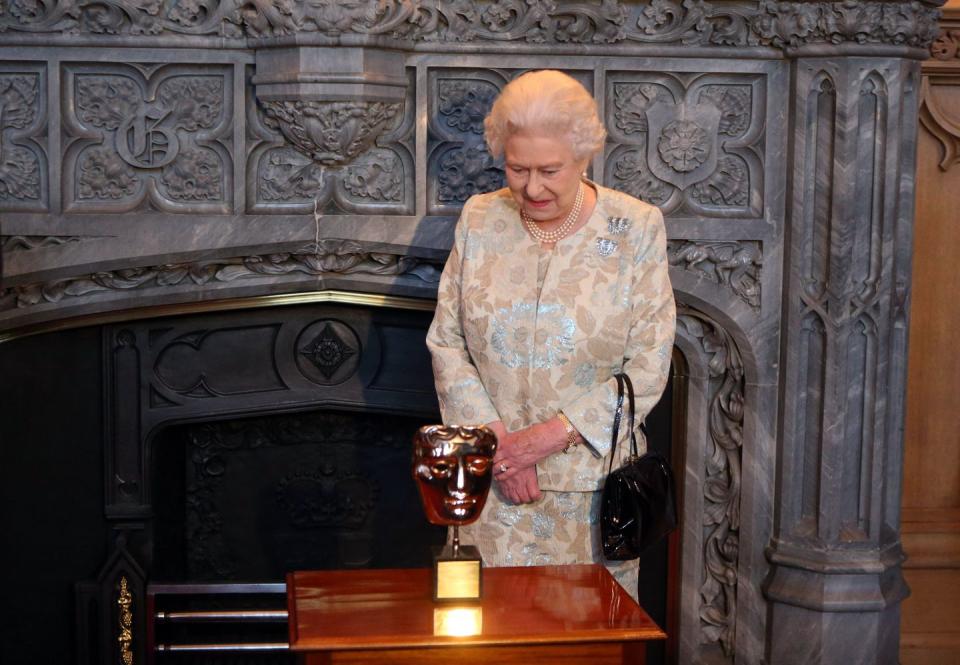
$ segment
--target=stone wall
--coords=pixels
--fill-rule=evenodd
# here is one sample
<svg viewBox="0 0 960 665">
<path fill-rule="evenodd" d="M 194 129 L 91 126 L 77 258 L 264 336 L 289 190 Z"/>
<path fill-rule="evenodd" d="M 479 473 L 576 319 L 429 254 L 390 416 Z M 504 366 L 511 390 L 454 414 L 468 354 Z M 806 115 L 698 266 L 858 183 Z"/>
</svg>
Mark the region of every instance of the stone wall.
<svg viewBox="0 0 960 665">
<path fill-rule="evenodd" d="M 936 33 L 937 9 L 921 2 L 615 2 L 236 0 L 11 1 L 0 12 L 0 203 L 3 258 L 0 329 L 13 336 L 36 328 L 160 314 L 286 294 L 359 293 L 432 299 L 458 209 L 470 194 L 500 187 L 503 170 L 486 152 L 479 124 L 499 88 L 523 70 L 548 67 L 566 70 L 594 91 L 609 131 L 608 145 L 591 166 L 594 180 L 658 204 L 666 214 L 672 278 L 680 305 L 677 346 L 689 371 L 679 662 L 894 663 L 902 595 L 898 510 L 919 65 Z"/>
</svg>

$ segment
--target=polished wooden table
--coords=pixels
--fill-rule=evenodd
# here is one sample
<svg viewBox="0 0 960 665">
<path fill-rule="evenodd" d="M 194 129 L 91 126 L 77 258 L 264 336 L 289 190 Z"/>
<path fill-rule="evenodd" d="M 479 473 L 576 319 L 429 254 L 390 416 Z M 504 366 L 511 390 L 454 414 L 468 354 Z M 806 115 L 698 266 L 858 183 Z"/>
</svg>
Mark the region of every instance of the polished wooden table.
<svg viewBox="0 0 960 665">
<path fill-rule="evenodd" d="M 484 568 L 482 599 L 474 604 L 435 603 L 431 598 L 430 569 L 313 571 L 290 573 L 287 578 L 290 648 L 308 665 L 343 663 L 479 665 L 542 662 L 549 665 L 580 663 L 598 664 L 644 664 L 646 641 L 666 638 L 665 634 L 614 580 L 603 565 Z"/>
</svg>

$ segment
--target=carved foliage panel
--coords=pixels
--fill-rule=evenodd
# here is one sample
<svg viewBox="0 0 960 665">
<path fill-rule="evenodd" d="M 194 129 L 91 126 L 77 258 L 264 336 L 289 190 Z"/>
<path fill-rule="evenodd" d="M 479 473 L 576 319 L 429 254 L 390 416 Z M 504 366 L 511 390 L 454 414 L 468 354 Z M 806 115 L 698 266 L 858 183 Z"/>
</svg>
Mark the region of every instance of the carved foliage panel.
<svg viewBox="0 0 960 665">
<path fill-rule="evenodd" d="M 252 213 L 300 213 L 318 210 L 364 214 L 412 215 L 415 208 L 415 170 L 413 157 L 415 98 L 412 70 L 405 103 L 366 101 L 261 101 L 248 105 L 248 116 L 250 156 L 247 165 L 248 208 Z M 256 99 L 253 89 L 248 87 L 248 99 Z"/>
<path fill-rule="evenodd" d="M 713 319 L 680 301 L 677 310 L 677 337 L 689 341 L 701 356 L 708 369 L 707 389 L 710 403 L 704 462 L 698 485 L 703 491 L 703 511 L 700 523 L 702 531 L 702 550 L 697 553 L 699 593 L 698 598 L 699 644 L 719 645 L 724 654 L 729 657 L 733 655 L 736 642 L 738 605 L 738 589 L 741 546 L 741 500 L 742 496 L 745 398 L 745 372 L 741 353 L 730 332 Z"/>
<path fill-rule="evenodd" d="M 512 76 L 511 72 L 500 70 L 478 70 L 434 69 L 428 73 L 428 211 L 432 214 L 455 214 L 465 201 L 474 194 L 497 190 L 505 184 L 502 166 L 489 154 L 483 135 L 483 121 L 502 88 Z"/>
<path fill-rule="evenodd" d="M 609 133 L 606 168 L 606 177 L 608 185 L 659 206 L 667 214 L 707 217 L 759 217 L 763 209 L 764 116 L 766 87 L 763 76 L 748 74 L 711 74 L 687 75 L 673 72 L 610 72 L 606 86 L 606 123 Z"/>
<path fill-rule="evenodd" d="M 714 3 L 701 1 L 657 0 L 648 3 L 607 0 L 600 2 L 512 0 L 172 0 L 65 0 L 56 1 L 8 0 L 8 11 L 0 13 L 0 31 L 41 32 L 102 35 L 204 35 L 229 38 L 266 38 L 314 32 L 336 37 L 344 33 L 376 34 L 429 42 L 500 42 L 586 44 L 636 43 L 739 46 L 753 45 L 792 46 L 821 42 L 891 43 L 925 47 L 935 38 L 937 9 L 914 2 L 798 2 Z"/>
<path fill-rule="evenodd" d="M 232 70 L 226 66 L 105 65 L 76 63 L 64 67 L 63 117 L 64 147 L 63 183 L 66 211 L 126 212 L 140 207 L 147 202 L 158 209 L 173 212 L 230 212 L 233 162 L 229 150 L 233 115 Z"/>
<path fill-rule="evenodd" d="M 44 211 L 48 205 L 46 118 L 46 71 L 44 67 L 33 63 L 21 65 L 13 62 L 0 63 L 0 211 Z"/>
</svg>

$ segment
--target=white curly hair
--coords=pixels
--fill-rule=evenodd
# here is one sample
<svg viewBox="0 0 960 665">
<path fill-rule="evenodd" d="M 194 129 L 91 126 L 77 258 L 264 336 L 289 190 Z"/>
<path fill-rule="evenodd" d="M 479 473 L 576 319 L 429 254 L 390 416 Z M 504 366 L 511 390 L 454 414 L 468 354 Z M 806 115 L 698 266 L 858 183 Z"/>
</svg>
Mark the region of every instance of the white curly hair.
<svg viewBox="0 0 960 665">
<path fill-rule="evenodd" d="M 506 85 L 495 101 L 484 122 L 485 138 L 492 156 L 502 156 L 506 141 L 514 134 L 526 132 L 567 138 L 576 159 L 590 159 L 603 148 L 606 131 L 599 117 L 595 100 L 579 81 L 562 72 L 554 70 L 540 70 L 523 74 Z"/>
</svg>

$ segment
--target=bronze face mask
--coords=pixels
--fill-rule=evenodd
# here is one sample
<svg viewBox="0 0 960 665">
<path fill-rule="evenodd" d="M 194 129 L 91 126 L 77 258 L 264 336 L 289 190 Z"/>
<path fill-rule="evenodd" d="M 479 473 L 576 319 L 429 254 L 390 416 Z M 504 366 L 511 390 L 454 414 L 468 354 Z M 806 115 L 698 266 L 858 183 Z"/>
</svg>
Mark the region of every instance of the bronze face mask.
<svg viewBox="0 0 960 665">
<path fill-rule="evenodd" d="M 492 460 L 497 446 L 496 435 L 486 427 L 453 427 L 438 425 L 423 426 L 414 437 L 413 475 L 417 483 L 427 519 L 432 524 L 449 526 L 470 524 L 478 518 L 487 498 L 492 479 Z"/>
</svg>

